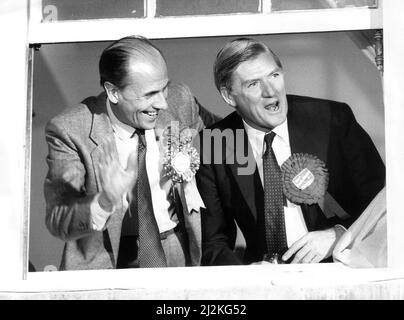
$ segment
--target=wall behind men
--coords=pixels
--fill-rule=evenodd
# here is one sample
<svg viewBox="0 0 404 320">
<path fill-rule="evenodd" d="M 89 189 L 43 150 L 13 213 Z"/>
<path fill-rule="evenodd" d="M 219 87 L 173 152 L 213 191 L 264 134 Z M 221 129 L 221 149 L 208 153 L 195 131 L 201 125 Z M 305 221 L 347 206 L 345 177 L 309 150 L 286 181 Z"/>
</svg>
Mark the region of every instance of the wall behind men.
<svg viewBox="0 0 404 320">
<path fill-rule="evenodd" d="M 264 41 L 279 55 L 286 73 L 286 88 L 288 93 L 318 97 L 346 102 L 350 105 L 358 121 L 370 135 L 383 159 L 385 159 L 384 122 L 384 109 L 381 76 L 376 68 L 343 31 L 334 33 L 297 34 L 254 36 Z M 47 121 L 66 107 L 73 106 L 88 96 L 97 94 L 101 91 L 98 75 L 98 61 L 101 53 L 108 43 L 104 42 L 82 43 L 43 45 L 35 55 L 34 64 L 33 104 L 35 114 L 32 125 L 31 192 L 30 225 L 30 239 L 29 248 L 30 260 L 38 271 L 43 271 L 46 266 L 59 266 L 63 245 L 62 241 L 50 235 L 45 226 L 45 203 L 43 193 L 43 183 L 47 170 L 46 160 L 47 150 L 44 135 L 44 128 Z M 213 83 L 212 66 L 217 52 L 226 42 L 235 37 L 215 37 L 213 38 L 169 39 L 154 40 L 155 44 L 164 52 L 167 61 L 169 77 L 174 81 L 186 83 L 203 106 L 223 117 L 232 111 L 222 100 Z"/>
</svg>

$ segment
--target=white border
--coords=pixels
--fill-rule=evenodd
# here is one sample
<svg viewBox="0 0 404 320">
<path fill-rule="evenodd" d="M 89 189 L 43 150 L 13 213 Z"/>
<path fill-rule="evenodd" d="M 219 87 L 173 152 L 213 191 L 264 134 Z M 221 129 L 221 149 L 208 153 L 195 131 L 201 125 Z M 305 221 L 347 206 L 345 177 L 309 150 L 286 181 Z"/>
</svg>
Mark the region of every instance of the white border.
<svg viewBox="0 0 404 320">
<path fill-rule="evenodd" d="M 34 30 L 27 41 L 25 29 L 26 23 L 25 11 L 21 10 L 0 21 L 3 30 L 16 29 L 3 40 L 5 58 L 0 61 L 3 71 L 8 75 L 0 87 L 3 98 L 12 97 L 12 103 L 4 106 L 10 112 L 2 121 L 0 141 L 6 148 L 2 157 L 16 160 L 9 166 L 14 178 L 9 187 L 9 193 L 1 195 L 1 209 L 0 221 L 3 226 L 0 244 L 6 263 L 0 264 L 0 297 L 38 297 L 37 292 L 44 298 L 81 298 L 87 296 L 106 298 L 195 298 L 212 299 L 220 297 L 233 298 L 340 298 L 403 298 L 404 278 L 403 272 L 392 268 L 365 270 L 348 269 L 338 265 L 282 266 L 282 271 L 275 266 L 189 268 L 156 270 L 137 270 L 87 271 L 28 274 L 28 281 L 22 281 L 23 247 L 23 222 L 24 186 L 27 182 L 23 176 L 25 164 L 26 132 L 25 114 L 27 110 L 26 97 L 26 52 L 27 42 L 34 43 L 73 41 L 93 41 L 119 38 L 129 25 L 119 31 L 124 24 L 114 21 L 111 32 L 103 35 L 104 27 L 99 30 L 83 30 L 84 26 L 101 27 L 107 22 L 77 23 L 75 29 L 66 29 L 70 23 L 53 24 Z M 400 178 L 404 177 L 402 161 L 404 156 L 403 95 L 401 87 L 404 77 L 403 49 L 396 43 L 403 40 L 404 25 L 399 16 L 404 10 L 404 3 L 395 8 L 390 2 L 387 12 L 396 18 L 385 24 L 386 67 L 385 71 L 386 139 L 388 191 L 389 261 L 391 267 L 404 267 L 404 257 L 402 251 L 404 239 L 402 235 L 404 220 L 401 213 L 404 188 Z M 166 18 L 163 30 L 159 29 L 163 20 L 151 19 L 146 23 L 142 20 L 139 25 L 145 28 L 145 35 L 152 38 L 193 36 L 222 35 L 226 34 L 304 32 L 369 29 L 381 27 L 381 17 L 372 18 L 369 10 L 355 10 L 349 15 L 345 9 L 327 14 L 316 12 L 277 14 L 259 17 L 254 15 L 254 27 L 246 24 L 248 16 L 198 18 L 196 25 L 189 30 L 175 30 L 174 26 L 182 26 L 186 18 Z M 225 30 L 213 29 L 208 26 L 202 30 L 203 23 L 219 19 Z M 224 25 L 223 19 L 232 24 L 230 28 Z M 5 0 L 11 5 L 15 1 Z M 97 37 L 90 37 L 92 31 Z M 46 33 L 57 26 L 56 30 Z"/>
<path fill-rule="evenodd" d="M 388 254 L 388 266 L 394 268 L 404 268 L 404 214 L 403 210 L 404 180 L 404 92 L 403 88 L 404 78 L 404 21 L 403 17 L 404 7 L 404 1 L 395 1 L 389 0 L 384 2 L 384 15 L 385 19 L 384 32 L 384 93 L 385 115 L 385 140 L 386 144 L 387 202 Z"/>
<path fill-rule="evenodd" d="M 26 0 L 17 1 L 13 0 L 2 0 L 0 7 L 0 28 L 2 35 L 0 46 L 1 57 L 0 62 L 0 69 L 3 76 L 0 79 L 0 94 L 3 100 L 2 109 L 2 115 L 0 119 L 0 181 L 1 185 L 0 192 L 0 251 L 3 258 L 0 264 L 0 283 L 10 280 L 23 279 L 24 265 L 26 261 L 28 234 L 25 229 L 27 220 L 26 203 L 26 168 L 31 164 L 27 152 L 27 145 L 28 141 L 27 132 L 27 81 L 28 69 L 27 62 L 28 58 L 27 33 L 28 29 L 27 4 Z"/>
<path fill-rule="evenodd" d="M 331 264 L 315 264 L 273 265 L 205 267 L 191 268 L 135 269 L 51 272 L 32 273 L 28 274 L 28 283 L 15 283 L 7 288 L 9 292 L 21 293 L 15 297 L 65 299 L 182 299 L 201 299 L 206 300 L 219 299 L 382 299 L 404 299 L 404 291 L 399 289 L 404 286 L 404 270 L 374 269 L 354 269 L 346 267 L 338 263 Z"/>
</svg>

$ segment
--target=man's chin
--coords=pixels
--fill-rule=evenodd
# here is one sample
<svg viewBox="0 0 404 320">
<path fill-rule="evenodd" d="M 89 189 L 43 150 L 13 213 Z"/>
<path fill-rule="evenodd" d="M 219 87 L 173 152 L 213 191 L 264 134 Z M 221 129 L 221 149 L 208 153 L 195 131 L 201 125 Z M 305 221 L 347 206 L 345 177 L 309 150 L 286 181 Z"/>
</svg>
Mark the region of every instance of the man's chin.
<svg viewBox="0 0 404 320">
<path fill-rule="evenodd" d="M 139 123 L 139 127 L 140 129 L 149 130 L 154 129 L 156 125 L 157 119 L 151 122 L 147 121 L 149 122 L 144 122 L 140 124 Z"/>
<path fill-rule="evenodd" d="M 281 119 L 278 121 L 274 121 L 272 118 L 271 121 L 265 121 L 260 124 L 260 130 L 263 131 L 268 132 L 266 131 L 271 130 L 278 126 L 282 124 L 286 119 Z"/>
</svg>

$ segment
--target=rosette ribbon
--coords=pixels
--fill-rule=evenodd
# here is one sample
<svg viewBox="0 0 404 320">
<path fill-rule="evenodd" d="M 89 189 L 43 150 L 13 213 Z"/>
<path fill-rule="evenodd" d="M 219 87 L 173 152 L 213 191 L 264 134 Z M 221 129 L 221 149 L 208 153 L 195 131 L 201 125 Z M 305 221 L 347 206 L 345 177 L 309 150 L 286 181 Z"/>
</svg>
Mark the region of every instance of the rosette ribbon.
<svg viewBox="0 0 404 320">
<path fill-rule="evenodd" d="M 316 156 L 304 153 L 294 153 L 282 164 L 281 168 L 283 177 L 283 191 L 288 200 L 296 204 L 306 204 L 310 205 L 314 204 L 318 204 L 323 212 L 327 217 L 338 216 L 342 218 L 350 217 L 337 202 L 327 191 L 329 179 L 328 171 L 323 161 L 317 158 Z"/>
<path fill-rule="evenodd" d="M 197 150 L 192 145 L 192 132 L 186 128 L 181 131 L 176 126 L 169 126 L 165 132 L 164 138 L 165 148 L 165 154 L 163 160 L 163 167 L 165 171 L 165 176 L 168 176 L 172 181 L 172 188 L 175 188 L 178 184 L 182 184 L 187 207 L 189 214 L 193 211 L 200 211 L 200 207 L 205 208 L 204 204 L 196 185 L 195 176 L 200 164 L 200 159 Z"/>
</svg>

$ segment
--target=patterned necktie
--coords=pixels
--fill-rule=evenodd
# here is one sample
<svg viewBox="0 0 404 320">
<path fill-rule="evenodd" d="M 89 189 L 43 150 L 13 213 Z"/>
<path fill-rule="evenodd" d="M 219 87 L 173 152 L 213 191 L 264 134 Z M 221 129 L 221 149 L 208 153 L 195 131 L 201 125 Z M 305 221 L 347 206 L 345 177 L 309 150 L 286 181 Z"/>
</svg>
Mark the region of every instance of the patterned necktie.
<svg viewBox="0 0 404 320">
<path fill-rule="evenodd" d="M 264 202 L 265 224 L 265 235 L 267 248 L 269 256 L 273 254 L 282 254 L 287 249 L 286 232 L 285 227 L 284 210 L 283 206 L 284 202 L 284 198 L 282 184 L 282 174 L 271 145 L 276 134 L 273 131 L 265 135 L 264 140 L 266 145 L 266 149 L 263 158 L 264 184 Z"/>
<path fill-rule="evenodd" d="M 157 223 L 155 219 L 152 204 L 151 193 L 146 168 L 146 153 L 147 147 L 145 137 L 144 130 L 138 130 L 135 132 L 139 135 L 138 152 L 138 165 L 137 190 L 137 203 L 139 227 L 139 264 L 141 268 L 163 267 L 167 266 L 165 256 L 160 239 Z"/>
</svg>

